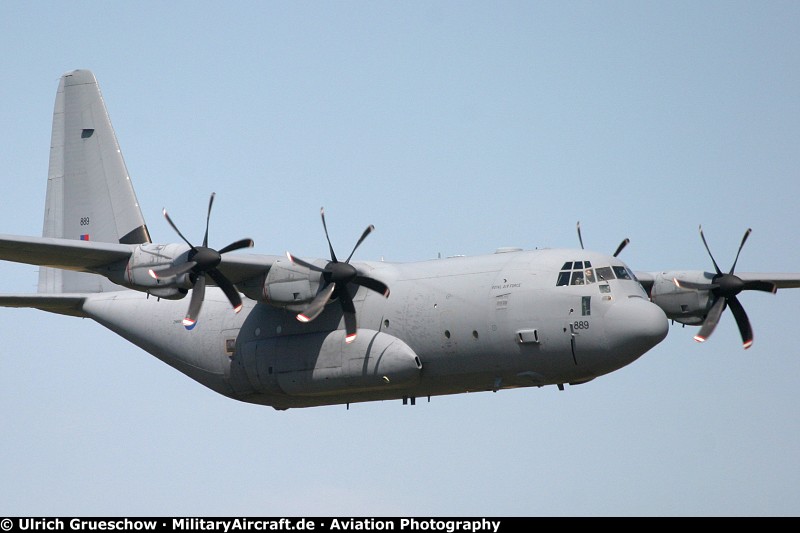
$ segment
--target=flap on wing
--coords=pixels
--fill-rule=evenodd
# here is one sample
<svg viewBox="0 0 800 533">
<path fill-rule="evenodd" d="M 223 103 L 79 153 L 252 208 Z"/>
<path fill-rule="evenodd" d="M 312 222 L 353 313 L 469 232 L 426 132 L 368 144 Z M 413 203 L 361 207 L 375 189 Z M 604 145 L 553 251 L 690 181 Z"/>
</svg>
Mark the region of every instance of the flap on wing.
<svg viewBox="0 0 800 533">
<path fill-rule="evenodd" d="M 5 235 L 0 235 L 0 260 L 4 260 L 35 265 L 81 271 L 106 265 L 129 258 L 132 249 L 131 245 L 85 241 L 68 239 Z"/>
</svg>

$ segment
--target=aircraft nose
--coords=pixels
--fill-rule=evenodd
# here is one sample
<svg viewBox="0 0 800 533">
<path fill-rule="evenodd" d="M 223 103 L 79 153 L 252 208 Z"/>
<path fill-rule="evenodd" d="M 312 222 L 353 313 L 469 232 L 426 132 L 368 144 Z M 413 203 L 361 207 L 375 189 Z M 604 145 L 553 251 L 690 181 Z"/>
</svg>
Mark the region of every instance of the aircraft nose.
<svg viewBox="0 0 800 533">
<path fill-rule="evenodd" d="M 615 302 L 606 315 L 606 328 L 609 344 L 617 354 L 634 360 L 662 341 L 668 333 L 668 320 L 662 309 L 656 305 L 642 298 L 630 298 L 626 300 Z"/>
</svg>

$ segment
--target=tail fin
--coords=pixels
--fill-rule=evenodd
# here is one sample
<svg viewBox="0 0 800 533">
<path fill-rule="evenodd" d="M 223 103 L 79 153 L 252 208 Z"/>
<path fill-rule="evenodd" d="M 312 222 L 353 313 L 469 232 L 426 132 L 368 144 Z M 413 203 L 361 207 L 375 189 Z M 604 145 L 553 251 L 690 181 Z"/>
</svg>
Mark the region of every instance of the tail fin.
<svg viewBox="0 0 800 533">
<path fill-rule="evenodd" d="M 63 75 L 59 83 L 54 110 L 43 236 L 114 243 L 133 244 L 152 242 L 145 223 L 97 82 L 91 71 L 76 70 Z M 39 292 L 102 292 L 120 289 L 102 276 L 42 267 L 39 276 Z"/>
</svg>

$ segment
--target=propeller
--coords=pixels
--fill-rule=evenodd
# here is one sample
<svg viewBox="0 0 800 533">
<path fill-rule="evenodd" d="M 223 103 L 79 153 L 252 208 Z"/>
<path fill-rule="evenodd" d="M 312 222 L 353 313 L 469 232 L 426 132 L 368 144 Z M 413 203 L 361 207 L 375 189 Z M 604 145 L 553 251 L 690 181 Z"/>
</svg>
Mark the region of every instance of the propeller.
<svg viewBox="0 0 800 533">
<path fill-rule="evenodd" d="M 189 247 L 188 260 L 184 263 L 175 265 L 156 271 L 151 269 L 149 273 L 154 279 L 167 278 L 189 273 L 192 284 L 192 293 L 188 310 L 183 322 L 183 326 L 190 327 L 196 323 L 204 298 L 207 275 L 221 288 L 233 307 L 234 312 L 238 313 L 242 307 L 242 300 L 234 284 L 216 268 L 220 264 L 222 254 L 232 251 L 253 246 L 254 242 L 250 239 L 242 239 L 226 246 L 218 251 L 208 247 L 208 238 L 210 215 L 216 193 L 212 193 L 209 201 L 205 232 L 202 246 L 194 246 L 180 231 L 163 208 L 163 214 L 169 224 Z"/>
<path fill-rule="evenodd" d="M 617 257 L 621 252 L 630 242 L 630 238 L 625 238 L 618 246 L 616 250 L 612 256 Z M 577 231 L 580 244 L 582 249 L 584 249 L 584 246 L 582 238 L 580 222 L 578 220 L 577 225 Z"/>
<path fill-rule="evenodd" d="M 672 281 L 680 288 L 711 291 L 712 297 L 712 304 L 698 334 L 693 337 L 697 342 L 703 342 L 711 335 L 719 321 L 721 315 L 726 307 L 730 307 L 736 321 L 743 343 L 744 349 L 748 349 L 753 343 L 753 332 L 747 315 L 737 296 L 741 291 L 752 290 L 775 293 L 778 287 L 772 282 L 757 280 L 745 281 L 734 274 L 735 267 L 742 249 L 752 230 L 748 227 L 743 237 L 732 266 L 727 274 L 723 273 L 714 258 L 707 243 L 701 225 L 699 229 L 701 238 L 714 265 L 716 274 L 709 283 L 698 283 L 676 279 Z"/>
<path fill-rule="evenodd" d="M 288 259 L 294 263 L 305 267 L 321 274 L 324 285 L 309 305 L 295 317 L 302 322 L 309 322 L 315 319 L 322 311 L 327 303 L 335 299 L 339 300 L 345 321 L 346 335 L 345 341 L 349 343 L 353 342 L 357 335 L 357 324 L 355 307 L 347 285 L 352 284 L 365 287 L 378 293 L 388 298 L 390 290 L 383 282 L 362 274 L 354 266 L 350 265 L 350 261 L 357 248 L 374 229 L 373 224 L 367 227 L 344 262 L 338 260 L 331 243 L 325 219 L 324 208 L 320 208 L 320 213 L 325 234 L 329 247 L 331 259 L 323 268 L 300 259 L 287 252 Z"/>
</svg>

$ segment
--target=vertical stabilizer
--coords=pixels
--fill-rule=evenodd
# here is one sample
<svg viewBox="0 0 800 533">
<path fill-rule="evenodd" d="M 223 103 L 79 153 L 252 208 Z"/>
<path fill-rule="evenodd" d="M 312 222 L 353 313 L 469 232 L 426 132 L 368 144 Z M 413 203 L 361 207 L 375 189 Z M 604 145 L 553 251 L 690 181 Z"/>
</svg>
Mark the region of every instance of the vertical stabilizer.
<svg viewBox="0 0 800 533">
<path fill-rule="evenodd" d="M 76 70 L 63 75 L 59 83 L 54 110 L 43 235 L 49 237 L 129 244 L 151 242 L 129 175 L 96 80 L 90 70 Z M 42 267 L 39 276 L 39 292 L 99 292 L 119 290 L 118 286 L 101 276 Z"/>
</svg>

